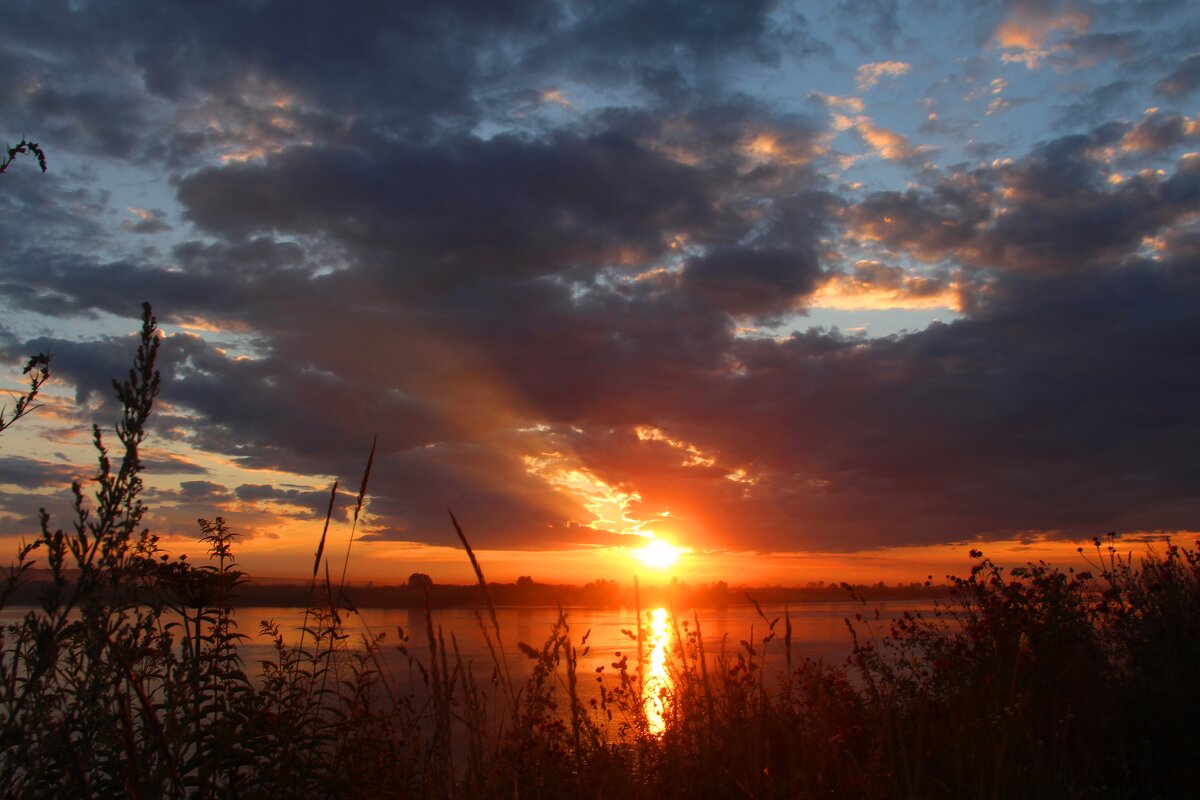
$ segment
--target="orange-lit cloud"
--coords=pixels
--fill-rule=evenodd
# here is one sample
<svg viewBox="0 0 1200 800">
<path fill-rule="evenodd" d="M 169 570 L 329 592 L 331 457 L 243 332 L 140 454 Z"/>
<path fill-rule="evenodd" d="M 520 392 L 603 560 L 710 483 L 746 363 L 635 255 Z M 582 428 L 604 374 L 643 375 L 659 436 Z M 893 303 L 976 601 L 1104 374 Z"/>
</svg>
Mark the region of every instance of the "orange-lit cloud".
<svg viewBox="0 0 1200 800">
<path fill-rule="evenodd" d="M 998 27 L 994 37 L 996 45 L 1006 51 L 1001 56 L 1002 61 L 1009 63 L 1020 63 L 1031 69 L 1035 69 L 1056 50 L 1065 49 L 1064 44 L 1049 41 L 1055 33 L 1065 32 L 1079 35 L 1087 32 L 1091 25 L 1091 17 L 1084 11 L 1077 9 L 1067 9 L 1057 13 L 1053 5 L 1022 3 L 1007 20 Z"/>
<path fill-rule="evenodd" d="M 743 141 L 742 146 L 743 152 L 751 158 L 757 160 L 773 161 L 794 166 L 806 164 L 816 156 L 823 154 L 829 149 L 820 138 L 805 134 L 801 134 L 784 131 L 765 131 L 748 135 Z"/>
<path fill-rule="evenodd" d="M 158 209 L 149 209 L 134 207 L 128 207 L 127 211 L 134 216 L 136 220 L 124 220 L 121 225 L 130 232 L 149 234 L 170 231 L 173 227 L 167 223 L 165 213 Z"/>
<path fill-rule="evenodd" d="M 808 96 L 822 103 L 831 109 L 836 109 L 859 114 L 863 113 L 865 106 L 862 99 L 854 96 L 842 96 L 830 95 L 819 92 L 813 92 Z"/>
<path fill-rule="evenodd" d="M 1126 153 L 1155 153 L 1173 147 L 1190 144 L 1200 140 L 1200 115 L 1189 117 L 1185 115 L 1164 113 L 1157 108 L 1150 108 L 1145 111 L 1141 120 L 1127 131 L 1118 144 L 1120 150 Z"/>
<path fill-rule="evenodd" d="M 208 319 L 198 316 L 181 316 L 173 321 L 172 327 L 179 327 L 185 334 L 224 333 L 245 333 L 253 330 L 249 324 L 241 320 L 226 320 Z"/>
<path fill-rule="evenodd" d="M 557 491 L 563 492 L 578 501 L 592 519 L 575 521 L 587 528 L 624 535 L 650 536 L 647 526 L 654 517 L 643 517 L 635 508 L 642 499 L 638 491 L 610 485 L 587 468 L 562 453 L 546 452 L 524 458 L 527 471 L 545 481 Z"/>
<path fill-rule="evenodd" d="M 846 310 L 925 309 L 943 308 L 958 311 L 962 310 L 961 289 L 952 282 L 910 274 L 901 268 L 888 266 L 875 262 L 860 262 L 852 274 L 835 274 L 825 281 L 808 299 L 808 305 L 817 308 L 829 308 Z"/>
<path fill-rule="evenodd" d="M 870 146 L 877 156 L 889 161 L 907 161 L 922 157 L 929 152 L 930 148 L 924 145 L 915 145 L 905 136 L 895 131 L 878 126 L 869 116 L 859 116 L 854 121 L 854 128 L 865 143 Z"/>
<path fill-rule="evenodd" d="M 240 163 L 265 157 L 283 151 L 284 145 L 280 144 L 265 144 L 248 147 L 241 147 L 222 154 L 220 158 L 223 164 Z"/>
<path fill-rule="evenodd" d="M 551 103 L 556 104 L 564 108 L 571 108 L 573 105 L 567 96 L 560 89 L 544 90 L 539 97 L 542 103 Z"/>
<path fill-rule="evenodd" d="M 304 109 L 300 108 L 293 93 L 283 87 L 283 83 L 253 70 L 238 77 L 230 93 L 221 97 L 207 97 L 201 102 L 179 109 L 176 114 L 176 126 L 187 131 L 194 141 L 224 164 L 244 163 L 279 153 L 287 147 L 300 144 L 311 145 L 310 133 L 304 121 Z"/>
<path fill-rule="evenodd" d="M 865 91 L 877 85 L 883 77 L 898 77 L 911 72 L 911 65 L 905 62 L 893 61 L 880 62 L 864 64 L 858 67 L 856 74 L 856 84 L 860 91 Z"/>
<path fill-rule="evenodd" d="M 684 456 L 681 466 L 699 466 L 710 467 L 716 465 L 716 458 L 702 451 L 694 445 L 668 436 L 665 432 L 656 427 L 642 425 L 635 428 L 635 434 L 640 441 L 649 441 L 660 442 L 682 452 Z"/>
</svg>

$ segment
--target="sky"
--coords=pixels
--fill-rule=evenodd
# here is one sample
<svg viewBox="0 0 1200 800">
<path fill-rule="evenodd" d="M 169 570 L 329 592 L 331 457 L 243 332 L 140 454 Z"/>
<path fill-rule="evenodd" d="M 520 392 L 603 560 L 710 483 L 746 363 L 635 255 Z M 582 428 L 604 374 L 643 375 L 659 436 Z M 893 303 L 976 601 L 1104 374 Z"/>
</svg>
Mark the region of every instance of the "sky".
<svg viewBox="0 0 1200 800">
<path fill-rule="evenodd" d="M 357 580 L 401 581 L 416 570 L 450 582 L 470 575 L 446 509 L 458 517 L 491 578 L 575 582 L 652 570 L 629 555 L 655 537 L 683 550 L 671 572 L 692 581 L 801 583 L 816 579 L 918 580 L 966 569 L 971 546 L 1016 561 L 1073 554 L 1077 543 L 1113 531 L 1130 543 L 1200 530 L 1200 14 L 1181 0 L 1053 3 L 842 0 L 838 2 L 469 0 L 364 3 L 9 0 L 0 34 L 0 139 L 38 141 L 50 170 L 22 158 L 0 177 L 0 351 L 5 389 L 19 390 L 25 356 L 50 351 L 55 374 L 41 410 L 0 438 L 0 549 L 33 535 L 39 506 L 69 526 L 69 481 L 94 475 L 89 425 L 116 420 L 110 380 L 129 369 L 143 300 L 162 321 L 162 390 L 145 451 L 148 522 L 169 550 L 198 553 L 196 519 L 223 516 L 238 534 L 241 566 L 256 575 L 299 575 L 309 569 L 335 478 L 341 482 L 330 539 L 343 542 L 373 437 L 379 437 L 350 571 Z"/>
</svg>

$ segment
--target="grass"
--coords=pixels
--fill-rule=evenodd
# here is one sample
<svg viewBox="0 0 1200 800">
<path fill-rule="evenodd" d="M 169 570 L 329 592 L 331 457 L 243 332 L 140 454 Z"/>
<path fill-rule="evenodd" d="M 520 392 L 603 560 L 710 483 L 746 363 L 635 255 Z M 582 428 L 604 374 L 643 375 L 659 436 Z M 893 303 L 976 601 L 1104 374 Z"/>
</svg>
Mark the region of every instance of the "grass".
<svg viewBox="0 0 1200 800">
<path fill-rule="evenodd" d="M 772 620 L 759 606 L 764 628 L 741 643 L 707 651 L 698 621 L 674 617 L 665 656 L 664 729 L 655 732 L 644 711 L 652 636 L 646 618 L 627 633 L 632 651 L 593 673 L 579 674 L 588 639 L 561 610 L 541 647 L 505 647 L 480 562 L 451 514 L 481 589 L 480 630 L 491 650 L 490 679 L 462 657 L 454 632 L 441 629 L 428 609 L 422 634 L 348 636 L 347 619 L 356 613 L 343 577 L 332 582 L 324 555 L 329 518 L 317 547 L 303 632 L 293 643 L 270 621 L 259 631 L 274 643 L 273 657 L 248 671 L 232 606 L 242 575 L 235 562 L 234 534 L 220 517 L 198 523 L 211 560 L 199 565 L 161 553 L 156 537 L 143 527 L 139 450 L 158 388 L 156 323 L 147 306 L 133 370 L 115 388 L 123 409 L 114 457 L 98 427 L 96 491 L 90 500 L 76 484 L 74 517 L 65 531 L 42 512 L 40 536 L 24 547 L 0 587 L 5 604 L 39 560 L 52 576 L 37 606 L 0 633 L 0 784 L 6 797 L 277 798 L 281 797 L 522 798 L 816 798 L 1184 797 L 1195 792 L 1200 653 L 1200 553 L 1174 544 L 1136 559 L 1097 539 L 1090 573 L 1071 573 L 1041 563 L 1007 571 L 980 555 L 931 616 L 905 614 L 889 624 L 865 613 L 844 666 L 794 659 L 790 614 Z M 379 656 L 383 647 L 398 647 L 408 676 L 391 674 Z M 31 362 L 33 391 L 48 375 L 45 361 Z M 579 682 L 598 681 L 599 698 L 584 703 Z M 357 521 L 371 473 L 368 458 L 354 515 Z M 514 669 L 509 661 L 524 658 L 529 670 Z"/>
</svg>

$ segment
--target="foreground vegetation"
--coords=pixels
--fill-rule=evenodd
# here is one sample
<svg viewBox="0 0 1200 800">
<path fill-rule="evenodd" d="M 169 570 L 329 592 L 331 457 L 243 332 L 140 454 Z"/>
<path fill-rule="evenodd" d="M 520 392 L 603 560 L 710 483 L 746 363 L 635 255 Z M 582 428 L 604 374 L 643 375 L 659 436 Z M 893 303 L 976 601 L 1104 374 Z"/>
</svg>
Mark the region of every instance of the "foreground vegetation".
<svg viewBox="0 0 1200 800">
<path fill-rule="evenodd" d="M 676 797 L 848 798 L 1177 797 L 1192 795 L 1198 785 L 1196 712 L 1200 705 L 1200 553 L 1173 545 L 1137 560 L 1097 541 L 1094 573 L 1065 573 L 1044 564 L 1006 571 L 981 556 L 934 616 L 907 615 L 889 624 L 863 614 L 847 665 L 793 661 L 790 619 L 767 620 L 766 636 L 708 653 L 698 628 L 677 622 L 667 656 L 663 731 L 646 715 L 645 628 L 630 632 L 631 653 L 597 673 L 579 674 L 587 637 L 562 613 L 541 648 L 505 648 L 480 566 L 459 529 L 481 587 L 479 623 L 493 655 L 485 679 L 459 656 L 455 635 L 428 622 L 420 637 L 350 639 L 344 629 L 354 604 L 323 558 L 329 518 L 314 560 L 307 623 L 295 642 L 267 623 L 276 657 L 258 666 L 242 663 L 232 603 L 242 577 L 234 562 L 233 535 L 221 519 L 199 522 L 212 559 L 202 566 L 164 554 L 143 523 L 139 451 L 158 386 L 156 323 L 146 307 L 135 367 L 115 388 L 124 411 L 115 433 L 121 450 L 112 457 L 99 428 L 94 434 L 99 463 L 93 500 L 76 484 L 74 520 L 64 532 L 43 511 L 40 536 L 23 548 L 0 588 L 0 603 L 8 603 L 37 563 L 50 571 L 37 606 L 1 632 L 0 671 L 0 792 L 12 797 L 490 797 L 653 798 Z M 422 690 L 408 693 L 381 663 L 381 648 L 396 645 Z M 578 686 L 585 680 L 602 684 L 598 701 L 583 703 Z M 31 393 L 48 377 L 45 361 L 31 362 Z M 370 471 L 368 461 L 353 518 L 360 512 Z"/>
</svg>

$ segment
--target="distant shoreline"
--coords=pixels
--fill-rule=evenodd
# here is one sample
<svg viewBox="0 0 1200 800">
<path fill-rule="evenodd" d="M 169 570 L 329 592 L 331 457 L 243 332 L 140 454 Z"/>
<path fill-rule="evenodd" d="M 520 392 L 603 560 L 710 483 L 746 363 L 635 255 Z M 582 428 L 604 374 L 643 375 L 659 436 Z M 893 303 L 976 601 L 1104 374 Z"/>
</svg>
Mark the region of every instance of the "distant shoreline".
<svg viewBox="0 0 1200 800">
<path fill-rule="evenodd" d="M 912 601 L 925 603 L 947 599 L 950 589 L 944 585 L 856 585 L 848 584 L 802 587 L 732 587 L 722 584 L 693 586 L 685 583 L 662 586 L 643 586 L 635 593 L 634 587 L 603 581 L 582 585 L 528 583 L 488 583 L 487 590 L 492 603 L 499 608 L 607 608 L 672 605 L 689 608 L 713 608 L 786 604 Z M 340 607 L 395 609 L 481 607 L 487 603 L 478 585 L 437 584 L 423 585 L 391 585 L 357 584 L 344 586 L 337 601 Z M 314 590 L 307 582 L 263 582 L 250 578 L 234 588 L 229 601 L 233 607 L 301 608 L 328 602 L 324 585 L 319 583 Z M 10 605 L 34 606 L 51 584 L 35 577 L 19 587 L 9 598 Z"/>
</svg>

